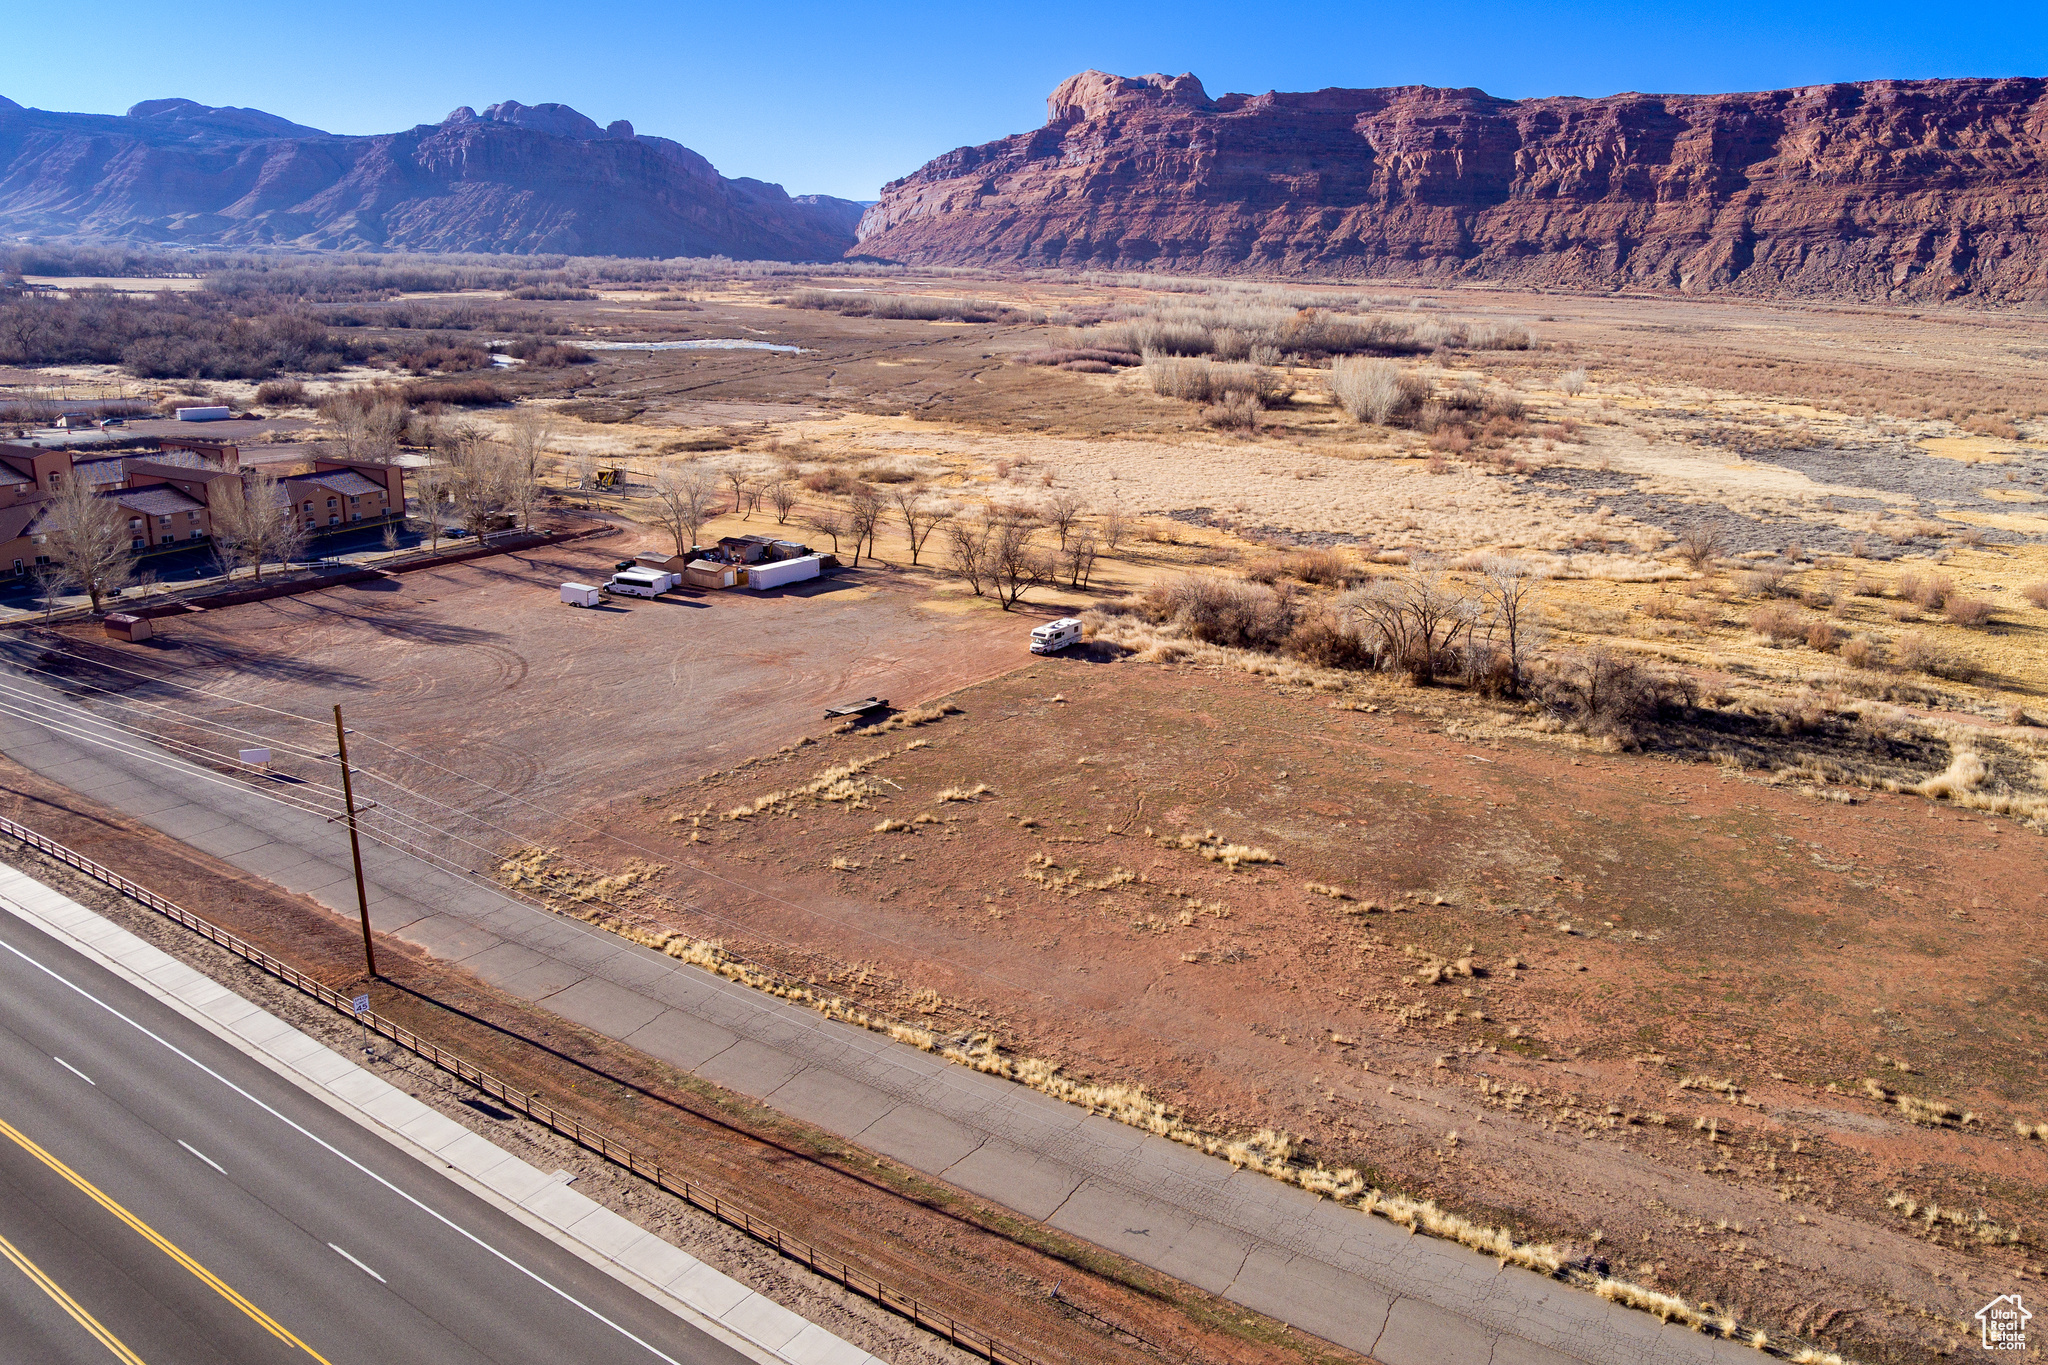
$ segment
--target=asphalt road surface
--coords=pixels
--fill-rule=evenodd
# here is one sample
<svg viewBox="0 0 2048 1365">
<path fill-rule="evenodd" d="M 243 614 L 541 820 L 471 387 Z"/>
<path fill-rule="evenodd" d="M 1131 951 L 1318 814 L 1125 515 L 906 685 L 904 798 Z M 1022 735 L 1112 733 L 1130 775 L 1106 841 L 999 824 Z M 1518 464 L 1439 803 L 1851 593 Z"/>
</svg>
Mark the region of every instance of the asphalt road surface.
<svg viewBox="0 0 2048 1365">
<path fill-rule="evenodd" d="M 326 1362 L 330 1365 L 491 1362 L 740 1365 L 747 1359 L 319 1102 L 240 1051 L 8 914 L 0 914 L 0 1361 L 60 1365 Z"/>
</svg>

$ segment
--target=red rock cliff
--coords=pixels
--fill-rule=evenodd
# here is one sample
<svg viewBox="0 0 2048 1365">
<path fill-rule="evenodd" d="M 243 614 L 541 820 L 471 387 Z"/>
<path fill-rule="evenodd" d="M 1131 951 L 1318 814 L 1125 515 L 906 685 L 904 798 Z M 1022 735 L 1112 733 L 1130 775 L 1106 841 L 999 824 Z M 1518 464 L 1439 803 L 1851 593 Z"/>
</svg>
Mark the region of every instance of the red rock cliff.
<svg viewBox="0 0 2048 1365">
<path fill-rule="evenodd" d="M 1416 87 L 1209 98 L 1194 76 L 1126 78 L 1086 71 L 1052 93 L 1043 129 L 948 153 L 888 187 L 861 221 L 859 254 L 923 263 L 1172 269 L 1180 271 L 1445 280 L 1479 278 L 1570 288 L 1629 286 L 1747 293 L 2007 301 L 2048 297 L 2048 82 L 2038 79 L 1883 81 L 1747 94 L 1503 100 L 1475 91 Z"/>
</svg>

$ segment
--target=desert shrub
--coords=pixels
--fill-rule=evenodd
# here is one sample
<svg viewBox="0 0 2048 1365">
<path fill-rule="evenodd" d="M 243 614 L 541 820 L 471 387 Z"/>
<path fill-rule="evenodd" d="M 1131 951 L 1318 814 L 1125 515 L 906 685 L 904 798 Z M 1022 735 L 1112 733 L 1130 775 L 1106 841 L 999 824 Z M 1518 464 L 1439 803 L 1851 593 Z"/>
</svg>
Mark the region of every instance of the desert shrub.
<svg viewBox="0 0 2048 1365">
<path fill-rule="evenodd" d="M 1904 636 L 1895 642 L 1892 652 L 1893 662 L 1902 669 L 1919 672 L 1956 681 L 1965 681 L 1974 675 L 1974 666 L 1926 634 L 1915 632 Z"/>
<path fill-rule="evenodd" d="M 1245 569 L 1245 576 L 1251 581 L 1266 585 L 1272 585 L 1287 576 L 1290 571 L 1288 561 L 1283 557 L 1276 555 L 1268 555 L 1252 561 Z"/>
<path fill-rule="evenodd" d="M 915 482 L 916 474 L 897 467 L 877 466 L 865 468 L 860 471 L 860 479 L 871 484 L 901 484 Z"/>
<path fill-rule="evenodd" d="M 263 381 L 256 390 L 255 401 L 261 406 L 282 407 L 303 405 L 306 400 L 307 392 L 304 384 L 297 380 L 285 379 Z"/>
<path fill-rule="evenodd" d="M 2037 608 L 2048 609 L 2048 582 L 2036 582 L 2025 586 L 2021 591 L 2024 599 Z"/>
<path fill-rule="evenodd" d="M 1248 364 L 1222 364 L 1203 358 L 1189 358 L 1150 353 L 1144 357 L 1144 371 L 1155 393 L 1191 402 L 1216 403 L 1233 394 L 1245 395 L 1261 401 L 1278 396 L 1281 384 L 1272 373 Z"/>
<path fill-rule="evenodd" d="M 1519 422 L 1526 417 L 1526 404 L 1520 395 L 1511 390 L 1491 390 L 1484 395 L 1483 410 L 1489 417 L 1505 418 L 1512 422 Z"/>
<path fill-rule="evenodd" d="M 1784 604 L 1771 603 L 1755 609 L 1750 615 L 1749 626 L 1752 631 L 1771 639 L 1781 641 L 1801 638 L 1808 632 L 1798 613 Z"/>
<path fill-rule="evenodd" d="M 1952 623 L 1968 627 L 1982 626 L 1991 619 L 1993 609 L 1989 602 L 1982 599 L 1958 596 L 1949 596 L 1944 605 L 1945 614 Z"/>
<path fill-rule="evenodd" d="M 1300 616 L 1288 633 L 1283 646 L 1286 653 L 1316 667 L 1364 670 L 1376 668 L 1378 660 L 1369 644 L 1334 613 L 1325 608 L 1315 608 Z"/>
<path fill-rule="evenodd" d="M 1933 574 L 1908 573 L 1901 576 L 1898 582 L 1898 589 L 1901 599 L 1911 602 L 1922 611 L 1940 610 L 1955 590 L 1952 580 L 1943 575 Z"/>
<path fill-rule="evenodd" d="M 1321 586 L 1340 586 L 1350 581 L 1355 573 L 1354 566 L 1341 552 L 1330 548 L 1310 548 L 1288 557 L 1287 570 L 1304 582 Z"/>
<path fill-rule="evenodd" d="M 1765 564 L 1736 575 L 1736 586 L 1744 595 L 1767 598 L 1776 595 L 1785 585 L 1788 569 L 1783 565 Z"/>
<path fill-rule="evenodd" d="M 835 312 L 841 315 L 901 320 L 984 322 L 1001 321 L 1017 311 L 1004 304 L 977 298 L 890 294 L 814 289 L 797 289 L 781 300 L 786 306 Z"/>
<path fill-rule="evenodd" d="M 525 285 L 508 292 L 507 298 L 525 301 L 587 301 L 596 299 L 598 295 L 590 290 L 562 284 L 544 283 Z"/>
<path fill-rule="evenodd" d="M 1582 367 L 1577 367 L 1561 375 L 1558 382 L 1559 390 L 1568 396 L 1575 397 L 1583 392 L 1587 384 L 1587 371 Z"/>
<path fill-rule="evenodd" d="M 1142 599 L 1147 615 L 1156 622 L 1174 624 L 1193 639 L 1220 646 L 1271 650 L 1286 640 L 1293 628 L 1295 617 L 1293 597 L 1287 592 L 1251 583 L 1201 575 L 1186 575 L 1153 584 Z"/>
<path fill-rule="evenodd" d="M 505 346 L 505 353 L 535 368 L 561 368 L 566 366 L 593 363 L 595 358 L 590 352 L 572 343 L 550 340 L 535 336 L 520 337 Z"/>
<path fill-rule="evenodd" d="M 848 497 L 862 485 L 842 468 L 826 468 L 803 475 L 800 481 L 803 487 L 810 492 Z"/>
<path fill-rule="evenodd" d="M 1333 364 L 1326 382 L 1332 397 L 1353 419 L 1381 426 L 1389 425 L 1410 406 L 1412 386 L 1403 384 L 1404 374 L 1393 361 L 1343 358 Z"/>
<path fill-rule="evenodd" d="M 490 364 L 489 354 L 473 343 L 465 341 L 452 342 L 445 339 L 429 337 L 395 354 L 394 361 L 400 367 L 417 376 L 437 371 L 456 372 L 484 368 Z"/>
<path fill-rule="evenodd" d="M 1636 659 L 1599 648 L 1547 662 L 1536 676 L 1537 692 L 1547 706 L 1580 729 L 1625 740 L 1634 739 L 1639 728 L 1670 706 L 1691 699 L 1684 679 L 1654 672 Z"/>
<path fill-rule="evenodd" d="M 1708 523 L 1697 523 L 1686 528 L 1678 540 L 1677 553 L 1695 572 L 1702 572 L 1714 563 L 1725 551 L 1725 537 L 1721 527 Z"/>
<path fill-rule="evenodd" d="M 1867 637 L 1859 635 L 1846 640 L 1839 646 L 1839 656 L 1845 664 L 1858 668 L 1874 668 L 1882 661 L 1880 648 Z"/>
<path fill-rule="evenodd" d="M 1018 354 L 1015 358 L 1021 364 L 1068 368 L 1088 363 L 1099 364 L 1106 368 L 1133 367 L 1142 364 L 1142 356 L 1134 352 L 1102 348 L 1078 347 L 1057 347 L 1033 350 Z"/>
<path fill-rule="evenodd" d="M 510 396 L 495 382 L 482 378 L 416 382 L 408 384 L 403 389 L 404 401 L 415 406 L 438 404 L 445 406 L 489 406 L 511 402 Z"/>
<path fill-rule="evenodd" d="M 1061 370 L 1079 373 L 1103 374 L 1116 373 L 1116 367 L 1106 362 L 1091 360 L 1076 360 L 1066 362 L 1058 366 Z"/>
<path fill-rule="evenodd" d="M 1815 620 L 1808 624 L 1805 634 L 1805 642 L 1808 648 L 1820 652 L 1827 652 L 1836 649 L 1841 642 L 1841 633 L 1833 623 L 1825 620 Z"/>
<path fill-rule="evenodd" d="M 139 377 L 171 379 L 265 379 L 282 372 L 327 373 L 365 354 L 364 348 L 333 335 L 325 324 L 268 298 L 229 300 L 207 292 L 143 295 L 86 289 L 64 300 L 28 295 L 0 304 L 0 362 L 32 366 L 81 363 L 120 364 Z"/>
<path fill-rule="evenodd" d="M 1258 428 L 1263 407 L 1258 397 L 1251 393 L 1227 392 L 1222 395 L 1221 401 L 1206 408 L 1202 414 L 1205 425 L 1221 429 L 1251 432 Z"/>
</svg>

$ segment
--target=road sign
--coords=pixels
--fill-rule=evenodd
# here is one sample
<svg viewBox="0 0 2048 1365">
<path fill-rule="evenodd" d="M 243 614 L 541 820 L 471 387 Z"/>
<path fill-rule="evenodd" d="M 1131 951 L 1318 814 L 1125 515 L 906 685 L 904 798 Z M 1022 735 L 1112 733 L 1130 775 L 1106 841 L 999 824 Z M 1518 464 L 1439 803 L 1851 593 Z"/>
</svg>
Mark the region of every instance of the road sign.
<svg viewBox="0 0 2048 1365">
<path fill-rule="evenodd" d="M 359 1015 L 367 1013 L 370 1008 L 370 998 L 366 993 L 353 998 L 352 1007 L 355 1013 Z"/>
</svg>

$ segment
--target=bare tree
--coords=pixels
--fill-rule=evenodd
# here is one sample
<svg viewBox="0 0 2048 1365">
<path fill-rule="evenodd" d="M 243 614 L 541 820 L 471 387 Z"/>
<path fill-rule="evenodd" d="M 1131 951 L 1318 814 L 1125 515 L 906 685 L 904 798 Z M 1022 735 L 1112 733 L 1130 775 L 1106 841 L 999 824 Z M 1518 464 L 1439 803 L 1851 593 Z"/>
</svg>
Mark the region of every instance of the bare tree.
<svg viewBox="0 0 2048 1365">
<path fill-rule="evenodd" d="M 1445 657 L 1473 625 L 1477 615 L 1476 604 L 1461 584 L 1434 568 L 1423 568 L 1405 580 L 1383 579 L 1340 600 L 1347 613 L 1363 620 L 1383 662 L 1404 668 L 1418 685 L 1433 681 Z"/>
<path fill-rule="evenodd" d="M 1068 539 L 1076 522 L 1085 511 L 1085 502 L 1079 495 L 1071 491 L 1062 491 L 1054 494 L 1047 502 L 1044 514 L 1045 520 L 1056 532 L 1061 550 L 1066 551 Z"/>
<path fill-rule="evenodd" d="M 1129 533 L 1129 523 L 1120 505 L 1113 507 L 1103 518 L 1101 529 L 1101 539 L 1104 548 L 1111 554 L 1117 553 L 1123 540 Z"/>
<path fill-rule="evenodd" d="M 833 545 L 833 554 L 838 555 L 840 538 L 847 533 L 847 518 L 838 508 L 826 507 L 813 512 L 807 519 L 808 524 L 816 531 L 829 537 Z"/>
<path fill-rule="evenodd" d="M 513 504 L 517 476 L 511 453 L 479 427 L 466 426 L 453 433 L 450 452 L 450 493 L 463 523 L 481 543 L 486 543 L 493 523 Z"/>
<path fill-rule="evenodd" d="M 1075 533 L 1065 549 L 1063 558 L 1067 571 L 1070 588 L 1086 589 L 1098 554 L 1098 549 L 1095 533 L 1082 527 Z"/>
<path fill-rule="evenodd" d="M 60 598 L 74 585 L 71 573 L 64 563 L 53 561 L 34 565 L 29 572 L 36 596 L 44 603 L 46 624 L 54 613 Z"/>
<path fill-rule="evenodd" d="M 968 519 L 962 518 L 951 521 L 947 526 L 947 542 L 953 567 L 968 583 L 975 595 L 983 596 L 990 577 L 988 550 L 992 531 L 991 524 L 984 518 Z"/>
<path fill-rule="evenodd" d="M 663 465 L 651 481 L 658 522 L 673 535 L 677 556 L 687 555 L 695 546 L 703 524 L 711 519 L 717 495 L 717 474 L 704 466 L 692 463 Z"/>
<path fill-rule="evenodd" d="M 541 410 L 523 408 L 516 412 L 511 422 L 507 443 L 510 471 L 508 494 L 523 529 L 531 530 L 533 513 L 541 494 L 541 466 L 555 433 L 551 422 Z"/>
<path fill-rule="evenodd" d="M 722 475 L 732 492 L 733 512 L 742 514 L 742 521 L 746 520 L 751 509 L 747 506 L 749 486 L 746 471 L 736 463 L 729 463 L 722 468 Z"/>
<path fill-rule="evenodd" d="M 797 492 L 786 479 L 778 479 L 770 485 L 767 491 L 779 525 L 787 523 L 792 512 L 798 504 Z"/>
<path fill-rule="evenodd" d="M 1525 683 L 1527 659 L 1538 643 L 1537 583 L 1525 562 L 1505 556 L 1489 556 L 1482 562 L 1479 589 L 1483 610 L 1481 628 L 1489 643 L 1500 649 L 1507 663 L 1510 694 L 1519 695 Z"/>
<path fill-rule="evenodd" d="M 597 465 L 595 459 L 586 453 L 576 457 L 574 464 L 578 490 L 588 491 L 594 488 Z"/>
<path fill-rule="evenodd" d="M 430 458 L 428 463 L 412 471 L 410 479 L 414 497 L 422 509 L 427 525 L 430 551 L 437 550 L 443 531 L 443 521 L 449 496 L 451 481 L 449 467 L 437 459 Z"/>
<path fill-rule="evenodd" d="M 99 613 L 106 598 L 117 594 L 134 579 L 134 562 L 128 513 L 111 499 L 99 496 L 92 484 L 73 473 L 63 475 L 54 496 L 50 498 L 41 519 L 50 556 L 61 564 L 69 581 L 88 592 L 93 613 Z"/>
<path fill-rule="evenodd" d="M 858 563 L 862 542 L 866 541 L 869 558 L 875 558 L 874 539 L 885 510 L 885 505 L 880 495 L 872 488 L 864 484 L 859 484 L 849 498 L 848 524 L 853 538 L 856 564 Z"/>
<path fill-rule="evenodd" d="M 944 506 L 930 502 L 921 488 L 914 484 L 898 485 L 893 494 L 893 500 L 905 525 L 913 567 L 918 564 L 921 551 L 932 533 L 950 514 Z"/>
<path fill-rule="evenodd" d="M 308 533 L 301 513 L 292 500 L 290 489 L 269 467 L 258 465 L 242 470 L 240 478 L 216 481 L 208 510 L 218 555 L 231 577 L 235 567 L 252 566 L 255 580 L 260 582 L 264 562 L 274 560 L 286 565 L 304 551 Z"/>
<path fill-rule="evenodd" d="M 1005 611 L 1011 609 L 1029 588 L 1051 581 L 1056 573 L 1053 558 L 1036 546 L 1034 529 L 1018 521 L 1008 519 L 994 527 L 987 544 L 986 559 L 1000 604 Z"/>
<path fill-rule="evenodd" d="M 1677 554 L 1696 572 L 1703 572 L 1725 553 L 1725 544 L 1721 528 L 1713 523 L 1697 523 L 1688 527 L 1678 541 Z"/>
</svg>

